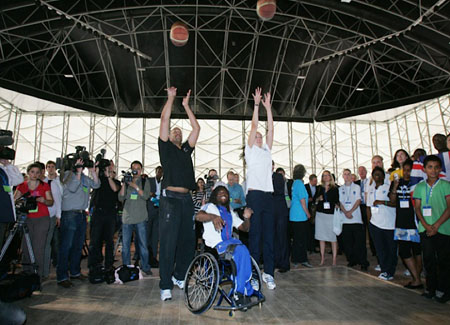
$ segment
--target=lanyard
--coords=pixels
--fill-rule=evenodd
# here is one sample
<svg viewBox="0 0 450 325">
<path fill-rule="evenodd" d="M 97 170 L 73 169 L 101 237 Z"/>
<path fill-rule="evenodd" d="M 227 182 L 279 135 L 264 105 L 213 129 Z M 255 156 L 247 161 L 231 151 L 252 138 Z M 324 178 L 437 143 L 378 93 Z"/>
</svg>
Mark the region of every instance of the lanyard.
<svg viewBox="0 0 450 325">
<path fill-rule="evenodd" d="M 344 185 L 344 193 L 346 197 L 346 202 L 350 202 L 351 186 L 352 185 L 348 186 Z M 347 192 L 347 186 L 350 190 L 348 194 Z"/>
<path fill-rule="evenodd" d="M 429 185 L 427 181 L 426 184 L 427 184 L 426 191 L 426 204 L 428 207 L 429 199 L 430 199 L 432 195 L 433 187 L 438 183 L 440 179 L 438 178 L 434 184 L 430 187 L 430 191 L 428 193 L 428 189 Z"/>
<path fill-rule="evenodd" d="M 326 189 L 324 186 L 324 196 L 325 202 L 328 202 Z"/>
<path fill-rule="evenodd" d="M 6 175 L 2 175 L 4 174 L 0 172 L 0 176 L 3 182 L 3 185 L 9 186 L 8 179 L 8 178 L 4 176 Z"/>
</svg>

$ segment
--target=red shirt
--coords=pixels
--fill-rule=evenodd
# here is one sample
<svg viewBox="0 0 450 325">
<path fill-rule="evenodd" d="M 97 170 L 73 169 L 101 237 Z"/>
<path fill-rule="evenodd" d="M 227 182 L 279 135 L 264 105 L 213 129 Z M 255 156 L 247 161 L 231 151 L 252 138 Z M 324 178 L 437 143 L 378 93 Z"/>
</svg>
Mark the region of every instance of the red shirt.
<svg viewBox="0 0 450 325">
<path fill-rule="evenodd" d="M 30 192 L 30 196 L 33 197 L 41 197 L 45 198 L 46 196 L 45 192 L 51 191 L 51 189 L 48 183 L 42 182 L 41 181 L 35 190 L 29 190 L 28 184 L 29 183 L 25 182 L 17 186 L 17 190 L 24 194 L 28 192 Z M 37 206 L 38 210 L 37 212 L 32 212 L 28 213 L 27 217 L 30 218 L 38 218 L 51 215 L 49 213 L 48 206 L 43 203 L 37 202 Z"/>
</svg>

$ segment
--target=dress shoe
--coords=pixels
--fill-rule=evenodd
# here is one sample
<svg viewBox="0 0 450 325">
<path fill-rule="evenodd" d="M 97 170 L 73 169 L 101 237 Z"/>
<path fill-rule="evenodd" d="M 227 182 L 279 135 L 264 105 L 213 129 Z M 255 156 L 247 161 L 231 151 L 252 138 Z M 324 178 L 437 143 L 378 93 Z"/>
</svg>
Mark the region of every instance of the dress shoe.
<svg viewBox="0 0 450 325">
<path fill-rule="evenodd" d="M 69 288 L 73 287 L 73 283 L 69 280 L 62 280 L 64 281 L 57 282 L 57 285 L 65 288 Z"/>
</svg>

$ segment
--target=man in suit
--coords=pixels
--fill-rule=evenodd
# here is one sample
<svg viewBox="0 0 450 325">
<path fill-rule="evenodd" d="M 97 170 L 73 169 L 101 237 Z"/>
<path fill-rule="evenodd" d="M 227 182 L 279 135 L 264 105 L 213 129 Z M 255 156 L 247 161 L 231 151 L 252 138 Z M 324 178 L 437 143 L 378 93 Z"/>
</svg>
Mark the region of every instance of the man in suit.
<svg viewBox="0 0 450 325">
<path fill-rule="evenodd" d="M 149 254 L 150 266 L 154 268 L 159 267 L 159 263 L 157 259 L 159 236 L 159 202 L 161 191 L 161 183 L 163 175 L 163 170 L 161 166 L 157 166 L 155 170 L 155 176 L 148 179 L 150 186 L 150 198 L 147 202 L 148 218 L 148 229 L 147 233 L 148 239 L 147 241 L 149 246 Z"/>
<path fill-rule="evenodd" d="M 318 197 L 319 192 L 317 189 L 318 180 L 316 174 L 311 174 L 309 177 L 309 183 L 305 185 L 308 195 L 308 209 L 312 219 L 309 220 L 310 226 L 308 234 L 308 252 L 312 253 L 316 252 L 316 248 L 317 244 L 314 238 L 315 228 L 314 220 L 315 212 L 315 204 Z"/>
<path fill-rule="evenodd" d="M 361 178 L 353 183 L 358 184 L 361 188 L 361 202 L 360 206 L 362 219 L 365 229 L 368 229 L 368 222 L 366 205 L 365 194 L 364 194 L 370 180 L 367 177 L 367 171 L 366 167 L 362 166 L 361 165 L 358 169 L 358 173 L 360 177 Z M 371 237 L 369 232 L 369 242 L 371 251 L 373 256 L 377 255 L 376 254 L 374 245 Z M 366 236 L 367 235 L 367 231 L 365 231 Z"/>
</svg>

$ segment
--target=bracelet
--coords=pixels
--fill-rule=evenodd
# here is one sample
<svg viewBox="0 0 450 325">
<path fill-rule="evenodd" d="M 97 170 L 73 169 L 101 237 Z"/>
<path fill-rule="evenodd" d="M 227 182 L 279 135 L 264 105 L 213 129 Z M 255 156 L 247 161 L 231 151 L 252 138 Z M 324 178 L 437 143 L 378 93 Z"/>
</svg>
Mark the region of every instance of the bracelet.
<svg viewBox="0 0 450 325">
<path fill-rule="evenodd" d="M 388 201 L 384 201 L 384 205 L 387 206 Z"/>
<path fill-rule="evenodd" d="M 259 104 L 254 104 L 254 106 L 259 106 Z"/>
</svg>

